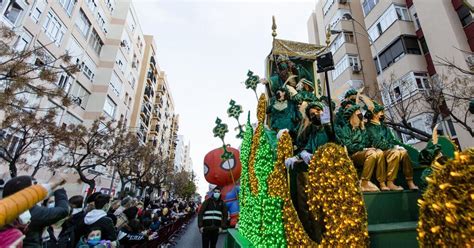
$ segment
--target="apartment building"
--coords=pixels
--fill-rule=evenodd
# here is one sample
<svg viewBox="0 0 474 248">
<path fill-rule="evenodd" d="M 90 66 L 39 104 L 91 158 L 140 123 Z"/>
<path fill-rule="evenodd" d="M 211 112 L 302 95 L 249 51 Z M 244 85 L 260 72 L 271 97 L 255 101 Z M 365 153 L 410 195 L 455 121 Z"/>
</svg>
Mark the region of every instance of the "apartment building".
<svg viewBox="0 0 474 248">
<path fill-rule="evenodd" d="M 332 30 L 331 41 L 329 50 L 333 55 L 335 69 L 329 73 L 328 78 L 331 85 L 331 93 L 334 99 L 342 99 L 346 91 L 350 89 L 359 89 L 363 87 L 366 93 L 376 98 L 380 98 L 376 81 L 376 72 L 372 57 L 370 50 L 368 37 L 365 31 L 365 27 L 344 17 L 345 14 L 350 14 L 354 19 L 363 20 L 363 14 L 362 7 L 358 1 L 323 0 L 317 1 L 316 6 L 308 21 L 308 28 L 309 42 L 315 44 L 325 44 L 327 29 Z M 319 78 L 325 78 L 322 73 Z"/>
<path fill-rule="evenodd" d="M 178 135 L 176 141 L 176 149 L 174 163 L 174 169 L 175 171 L 179 171 L 184 167 L 185 161 L 185 151 L 184 136 L 182 135 Z"/>
<path fill-rule="evenodd" d="M 80 66 L 80 72 L 73 75 L 67 74 L 60 75 L 56 83 L 75 103 L 68 107 L 63 106 L 60 102 L 45 98 L 40 99 L 33 95 L 29 96 L 28 102 L 37 103 L 42 107 L 55 107 L 58 111 L 57 124 L 83 124 L 87 126 L 102 115 L 108 120 L 122 121 L 126 126 L 137 129 L 137 134 L 143 142 L 152 141 L 157 148 L 162 146 L 159 140 L 154 138 L 152 131 L 177 126 L 177 120 L 174 126 L 174 111 L 171 97 L 164 73 L 160 71 L 155 58 L 157 49 L 152 36 L 144 36 L 136 13 L 131 1 L 100 0 L 59 0 L 55 1 L 37 0 L 28 1 L 22 0 L 2 0 L 0 4 L 0 23 L 11 28 L 18 34 L 18 38 L 13 45 L 19 50 L 29 48 L 44 46 L 46 55 L 43 59 L 54 59 L 68 52 L 72 57 L 72 62 Z M 110 187 L 111 173 L 110 169 L 96 167 L 99 174 L 97 185 Z M 166 154 L 171 150 L 173 132 L 169 131 L 161 138 L 166 141 Z M 144 108 L 148 111 L 143 114 Z M 155 123 L 151 118 L 156 118 Z"/>
<path fill-rule="evenodd" d="M 431 121 L 433 117 L 428 112 L 423 95 L 432 85 L 437 83 L 441 80 L 450 80 L 453 75 L 447 68 L 436 62 L 441 58 L 446 58 L 463 68 L 467 69 L 471 67 L 474 61 L 473 56 L 469 54 L 474 46 L 474 24 L 472 24 L 472 13 L 467 6 L 460 1 L 454 0 L 436 0 L 432 1 L 422 0 L 360 0 L 350 1 L 322 0 L 317 3 L 316 10 L 308 22 L 309 34 L 313 35 L 317 34 L 315 38 L 309 37 L 315 42 L 321 41 L 328 24 L 325 20 L 327 15 L 334 15 L 330 19 L 331 29 L 345 30 L 354 24 L 361 27 L 365 26 L 365 30 L 356 30 L 355 37 L 366 35 L 371 39 L 358 39 L 363 42 L 371 49 L 367 52 L 370 56 L 367 62 L 375 71 L 377 85 L 383 102 L 387 108 L 385 113 L 396 120 L 400 120 L 400 106 L 409 104 L 409 111 L 408 122 L 411 126 L 431 134 Z M 472 137 L 466 130 L 456 123 L 448 116 L 442 116 L 437 119 L 443 134 L 450 136 L 461 148 L 470 147 L 474 145 Z M 398 133 L 405 143 L 412 144 L 419 148 L 423 147 L 424 143 L 409 135 Z M 332 76 L 346 73 L 339 70 L 340 56 L 335 52 L 335 70 L 331 72 Z M 351 11 L 335 9 L 346 5 L 354 6 Z M 468 122 L 473 124 L 473 118 L 469 115 Z M 320 7 L 324 13 L 318 15 Z M 352 11 L 360 8 L 362 12 Z M 342 21 L 336 21 L 342 15 Z M 333 78 L 338 86 L 337 78 Z M 350 13 L 349 19 L 345 14 Z M 471 7 L 474 1 L 470 0 Z M 335 44 L 334 40 L 331 46 Z"/>
<path fill-rule="evenodd" d="M 433 117 L 426 108 L 426 104 L 418 103 L 424 100 L 423 94 L 431 87 L 438 84 L 442 81 L 449 82 L 454 75 L 447 67 L 437 63 L 444 58 L 449 59 L 462 68 L 468 69 L 472 64 L 473 57 L 469 54 L 474 46 L 474 24 L 472 24 L 472 12 L 461 1 L 451 0 L 428 1 L 418 0 L 395 0 L 389 1 L 367 0 L 362 2 L 364 13 L 364 21 L 374 43 L 371 47 L 375 63 L 378 63 L 374 46 L 377 47 L 382 73 L 377 69 L 377 77 L 385 105 L 387 106 L 390 114 L 397 120 L 399 113 L 395 110 L 400 109 L 401 102 L 410 102 L 419 107 L 411 108 L 412 112 L 408 121 L 410 125 L 431 134 L 431 121 Z M 474 142 L 470 134 L 450 117 L 442 115 L 438 120 L 444 134 L 450 136 L 461 148 L 472 147 Z M 402 134 L 403 142 L 417 145 L 419 141 L 415 138 Z M 473 125 L 474 121 L 471 115 L 467 120 Z"/>
</svg>

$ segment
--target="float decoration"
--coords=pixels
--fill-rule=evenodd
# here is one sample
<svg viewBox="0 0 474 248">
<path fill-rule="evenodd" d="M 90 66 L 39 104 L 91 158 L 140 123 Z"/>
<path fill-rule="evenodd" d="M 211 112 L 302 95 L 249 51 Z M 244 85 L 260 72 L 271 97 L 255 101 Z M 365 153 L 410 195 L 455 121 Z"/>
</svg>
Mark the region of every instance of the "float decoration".
<svg viewBox="0 0 474 248">
<path fill-rule="evenodd" d="M 291 138 L 288 132 L 284 132 L 279 141 L 277 151 L 277 159 L 272 173 L 268 179 L 268 185 L 269 189 L 268 192 L 271 197 L 280 197 L 283 201 L 283 218 L 287 245 L 291 247 L 300 246 L 308 246 L 315 247 L 317 245 L 308 235 L 305 231 L 290 197 L 287 173 L 284 162 L 289 157 L 293 156 L 293 147 Z"/>
<path fill-rule="evenodd" d="M 237 122 L 238 126 L 239 132 L 236 137 L 239 139 L 242 139 L 244 131 L 243 130 L 239 120 L 240 114 L 243 113 L 242 107 L 241 105 L 237 105 L 235 101 L 231 99 L 230 103 L 228 104 L 230 105 L 228 109 L 227 110 L 228 116 L 231 118 L 235 118 Z"/>
<path fill-rule="evenodd" d="M 248 78 L 246 79 L 245 84 L 247 89 L 252 89 L 258 101 L 258 98 L 256 90 L 257 86 L 260 81 L 260 80 L 258 75 L 254 75 L 252 71 L 250 69 L 247 74 Z"/>
<path fill-rule="evenodd" d="M 473 224 L 474 202 L 474 193 L 472 185 L 474 181 L 474 148 L 463 152 L 456 152 L 454 159 L 448 161 L 443 165 L 435 161 L 432 165 L 433 172 L 431 176 L 426 178 L 428 183 L 428 187 L 422 198 L 418 200 L 420 208 L 420 217 L 418 225 L 418 239 L 420 247 L 469 247 L 473 244 L 474 230 Z"/>
<path fill-rule="evenodd" d="M 321 244 L 322 247 L 343 247 L 347 246 L 360 247 L 367 247 L 369 239 L 368 232 L 368 224 L 367 213 L 365 208 L 356 170 L 344 147 L 331 143 L 329 143 L 316 150 L 309 165 L 309 178 L 306 192 L 308 195 L 308 203 L 310 210 L 317 219 L 324 215 L 325 230 Z"/>
</svg>

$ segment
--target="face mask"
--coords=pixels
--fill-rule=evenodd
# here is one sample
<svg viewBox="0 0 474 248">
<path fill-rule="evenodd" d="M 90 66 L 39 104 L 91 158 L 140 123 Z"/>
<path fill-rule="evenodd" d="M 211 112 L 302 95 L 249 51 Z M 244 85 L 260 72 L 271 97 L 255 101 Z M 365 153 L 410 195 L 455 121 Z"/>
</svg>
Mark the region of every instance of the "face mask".
<svg viewBox="0 0 474 248">
<path fill-rule="evenodd" d="M 92 246 L 96 246 L 96 245 L 100 244 L 101 240 L 100 241 L 100 237 L 95 237 L 92 239 L 90 239 L 87 241 L 88 245 Z"/>
<path fill-rule="evenodd" d="M 379 118 L 379 119 L 382 123 L 385 119 L 385 116 L 383 115 L 382 114 Z"/>
<path fill-rule="evenodd" d="M 221 194 L 216 192 L 214 193 L 213 194 L 214 199 L 219 199 L 220 195 Z"/>
<path fill-rule="evenodd" d="M 321 121 L 320 116 L 316 115 L 312 117 L 311 120 L 311 121 L 313 125 L 317 125 L 317 126 L 321 125 Z"/>
<path fill-rule="evenodd" d="M 47 207 L 50 208 L 54 208 L 55 207 L 55 203 L 54 202 L 50 202 L 52 203 L 49 203 Z"/>
<path fill-rule="evenodd" d="M 360 118 L 358 119 L 362 121 L 363 120 L 363 116 L 362 113 L 358 113 L 360 114 L 357 114 L 357 117 Z"/>
<path fill-rule="evenodd" d="M 26 211 L 24 212 L 18 217 L 20 224 L 25 225 L 29 223 L 31 219 L 31 215 L 29 211 Z"/>
</svg>

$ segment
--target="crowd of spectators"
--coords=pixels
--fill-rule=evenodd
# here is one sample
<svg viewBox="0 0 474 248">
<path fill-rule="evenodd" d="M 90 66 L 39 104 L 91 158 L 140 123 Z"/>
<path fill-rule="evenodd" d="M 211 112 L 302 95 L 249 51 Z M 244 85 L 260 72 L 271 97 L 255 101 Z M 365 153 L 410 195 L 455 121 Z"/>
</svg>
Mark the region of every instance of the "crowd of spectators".
<svg viewBox="0 0 474 248">
<path fill-rule="evenodd" d="M 30 176 L 20 176 L 12 179 L 5 184 L 3 192 L 3 198 L 0 202 L 0 210 L 7 203 L 13 202 L 18 209 L 22 209 L 21 204 L 23 198 L 40 199 L 43 187 L 48 193 L 46 199 L 31 207 L 11 218 L 5 218 L 4 225 L 0 225 L 0 240 L 10 240 L 7 247 L 86 248 L 103 248 L 140 247 L 160 237 L 160 229 L 171 225 L 181 219 L 189 217 L 196 212 L 196 204 L 191 201 L 186 201 L 179 199 L 151 199 L 147 196 L 143 198 L 127 196 L 120 199 L 112 199 L 110 195 L 97 192 L 85 197 L 80 195 L 76 195 L 68 198 L 66 191 L 60 187 L 63 181 L 59 180 L 39 187 L 35 186 Z M 38 198 L 32 188 L 38 191 Z"/>
</svg>

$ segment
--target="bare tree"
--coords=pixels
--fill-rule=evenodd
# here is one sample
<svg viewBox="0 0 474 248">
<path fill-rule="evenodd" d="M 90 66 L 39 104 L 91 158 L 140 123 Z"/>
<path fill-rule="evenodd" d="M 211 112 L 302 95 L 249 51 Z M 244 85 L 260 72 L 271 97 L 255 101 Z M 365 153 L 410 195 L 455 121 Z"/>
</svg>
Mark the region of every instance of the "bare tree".
<svg viewBox="0 0 474 248">
<path fill-rule="evenodd" d="M 79 68 L 75 65 L 71 64 L 71 57 L 67 53 L 57 58 L 55 58 L 48 54 L 47 47 L 51 44 L 45 45 L 38 45 L 34 47 L 24 49 L 16 47 L 14 42 L 18 35 L 12 30 L 4 26 L 0 26 L 0 110 L 7 111 L 12 108 L 17 109 L 26 109 L 33 108 L 38 111 L 37 106 L 28 106 L 23 99 L 18 98 L 19 95 L 26 94 L 32 94 L 39 98 L 46 97 L 57 100 L 64 105 L 70 105 L 70 100 L 61 88 L 56 87 L 55 83 L 61 73 L 68 73 L 73 74 L 77 72 Z"/>
<path fill-rule="evenodd" d="M 95 187 L 95 180 L 100 174 L 92 170 L 100 165 L 105 167 L 118 158 L 125 156 L 129 156 L 128 142 L 133 135 L 127 132 L 121 123 L 112 121 L 105 122 L 104 118 L 100 118 L 92 123 L 91 127 L 87 128 L 82 125 L 69 125 L 64 131 L 61 142 L 61 151 L 54 162 L 55 167 L 69 167 L 74 169 L 79 175 L 81 181 L 89 185 L 89 194 Z"/>
</svg>

